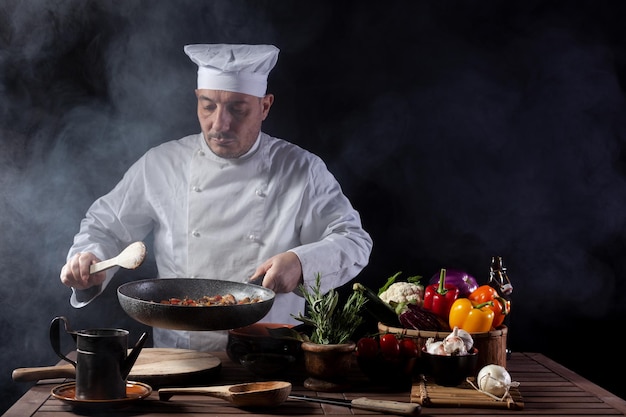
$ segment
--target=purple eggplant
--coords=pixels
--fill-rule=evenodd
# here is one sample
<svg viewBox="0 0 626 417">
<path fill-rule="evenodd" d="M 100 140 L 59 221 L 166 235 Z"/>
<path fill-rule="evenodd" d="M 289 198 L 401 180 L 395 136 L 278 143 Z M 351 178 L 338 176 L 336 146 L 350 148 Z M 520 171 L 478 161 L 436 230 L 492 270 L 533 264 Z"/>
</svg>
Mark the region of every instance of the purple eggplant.
<svg viewBox="0 0 626 417">
<path fill-rule="evenodd" d="M 406 310 L 398 317 L 403 327 L 410 329 L 415 329 L 425 331 L 449 331 L 450 329 L 449 324 L 439 316 L 431 311 L 427 310 L 422 307 L 415 304 L 408 304 Z"/>
<path fill-rule="evenodd" d="M 475 278 L 464 271 L 446 268 L 445 283 L 455 285 L 459 290 L 459 298 L 467 298 L 471 292 L 478 288 L 478 284 Z M 435 273 L 429 281 L 429 284 L 435 284 L 439 283 L 440 276 L 440 272 Z"/>
</svg>

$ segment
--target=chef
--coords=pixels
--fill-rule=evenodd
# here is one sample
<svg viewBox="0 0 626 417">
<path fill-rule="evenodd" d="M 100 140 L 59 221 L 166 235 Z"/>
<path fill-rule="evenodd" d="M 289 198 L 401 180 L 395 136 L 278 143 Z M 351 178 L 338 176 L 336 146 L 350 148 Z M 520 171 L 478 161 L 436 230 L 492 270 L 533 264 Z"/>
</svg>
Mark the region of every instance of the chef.
<svg viewBox="0 0 626 417">
<path fill-rule="evenodd" d="M 197 112 L 201 133 L 166 142 L 149 150 L 133 164 L 114 188 L 92 204 L 81 223 L 60 275 L 61 282 L 72 289 L 70 304 L 80 309 L 102 293 L 116 272 L 116 268 L 90 275 L 89 265 L 115 256 L 129 244 L 152 235 L 158 276 L 162 278 L 183 277 L 223 279 L 242 282 L 264 276 L 261 284 L 277 293 L 272 309 L 261 321 L 268 322 L 297 323 L 292 316 L 304 310 L 304 299 L 295 291 L 300 284 L 313 285 L 317 274 L 321 275 L 322 292 L 347 283 L 367 265 L 373 242 L 362 226 L 360 217 L 323 161 L 317 156 L 288 141 L 273 137 L 261 131 L 261 125 L 268 115 L 275 97 L 266 91 L 268 75 L 277 62 L 279 50 L 271 45 L 196 44 L 184 46 L 184 51 L 197 66 Z M 227 333 L 223 331 L 205 332 L 178 331 L 153 328 L 154 347 L 172 347 L 207 351 L 222 350 L 226 347 Z"/>
</svg>

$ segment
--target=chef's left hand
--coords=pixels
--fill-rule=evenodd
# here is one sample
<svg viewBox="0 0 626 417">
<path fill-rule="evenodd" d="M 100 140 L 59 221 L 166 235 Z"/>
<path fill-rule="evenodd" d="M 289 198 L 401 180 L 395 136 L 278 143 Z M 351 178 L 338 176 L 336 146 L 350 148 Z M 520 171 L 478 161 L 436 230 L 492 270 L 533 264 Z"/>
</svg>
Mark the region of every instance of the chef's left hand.
<svg viewBox="0 0 626 417">
<path fill-rule="evenodd" d="M 288 293 L 297 289 L 298 285 L 302 283 L 302 267 L 298 256 L 292 252 L 283 252 L 268 259 L 260 265 L 249 280 L 265 275 L 262 282 L 263 286 L 274 291 L 276 293 Z"/>
</svg>

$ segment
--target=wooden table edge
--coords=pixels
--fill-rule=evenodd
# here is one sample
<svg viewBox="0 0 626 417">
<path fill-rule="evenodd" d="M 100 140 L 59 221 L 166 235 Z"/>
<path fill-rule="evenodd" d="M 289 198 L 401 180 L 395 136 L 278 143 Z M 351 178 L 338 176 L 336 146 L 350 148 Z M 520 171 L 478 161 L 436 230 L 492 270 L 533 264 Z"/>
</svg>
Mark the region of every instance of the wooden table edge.
<svg viewBox="0 0 626 417">
<path fill-rule="evenodd" d="M 541 353 L 529 353 L 523 352 L 523 354 L 570 381 L 585 391 L 595 395 L 600 399 L 625 415 L 626 415 L 626 401 L 615 394 L 603 388 L 553 360 Z"/>
<path fill-rule="evenodd" d="M 590 381 L 571 370 L 540 353 L 528 352 L 517 352 L 527 357 L 574 384 L 584 391 L 594 395 L 600 400 L 626 416 L 626 401 L 618 396 Z M 32 386 L 21 398 L 2 415 L 2 417 L 21 417 L 34 415 L 38 411 L 51 395 L 51 389 L 64 380 L 56 379 L 58 380 L 50 380 L 40 381 Z"/>
<path fill-rule="evenodd" d="M 20 417 L 31 416 L 36 413 L 39 408 L 47 401 L 51 394 L 51 390 L 57 385 L 63 382 L 64 380 L 57 379 L 55 380 L 48 380 L 37 382 L 16 402 L 1 416 L 4 417 Z"/>
</svg>

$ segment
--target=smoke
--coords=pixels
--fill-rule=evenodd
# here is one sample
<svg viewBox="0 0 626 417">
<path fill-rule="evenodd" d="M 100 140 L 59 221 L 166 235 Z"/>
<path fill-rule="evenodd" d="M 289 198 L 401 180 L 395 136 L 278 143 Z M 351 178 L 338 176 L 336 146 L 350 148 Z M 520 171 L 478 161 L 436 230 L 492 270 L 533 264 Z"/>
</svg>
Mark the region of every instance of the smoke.
<svg viewBox="0 0 626 417">
<path fill-rule="evenodd" d="M 626 203 L 624 148 L 624 30 L 618 18 L 623 10 L 611 2 L 553 4 L 545 1 L 500 4 L 489 2 L 370 2 L 164 1 L 3 0 L 0 4 L 0 227 L 2 364 L 4 409 L 28 386 L 7 379 L 13 367 L 54 364 L 57 360 L 47 341 L 48 322 L 56 315 L 66 315 L 74 327 L 103 326 L 125 327 L 137 336 L 140 327 L 121 312 L 112 290 L 81 311 L 68 307 L 69 292 L 57 278 L 84 212 L 95 199 L 110 190 L 134 161 L 150 147 L 199 131 L 195 113 L 195 69 L 181 49 L 188 43 L 274 43 L 282 50 L 278 64 L 269 79 L 276 101 L 264 128 L 268 133 L 291 140 L 323 157 L 354 203 L 374 241 L 374 252 L 362 278 L 374 288 L 397 271 L 428 278 L 443 266 L 465 269 L 485 283 L 491 255 L 503 255 L 514 285 L 510 340 L 512 348 L 546 352 L 591 378 L 601 378 L 575 359 L 544 344 L 577 325 L 594 327 L 599 334 L 624 318 L 625 237 L 624 210 Z M 116 276 L 117 283 L 155 274 L 151 258 L 137 272 Z"/>
<path fill-rule="evenodd" d="M 58 276 L 81 219 L 91 203 L 114 186 L 131 163 L 152 146 L 199 131 L 195 114 L 195 67 L 183 53 L 182 45 L 198 42 L 259 42 L 261 33 L 268 43 L 273 41 L 273 28 L 264 16 L 269 10 L 263 2 L 179 2 L 175 5 L 165 1 L 5 1 L 0 4 L 0 171 L 0 266 L 3 271 L 0 299 L 3 307 L 0 324 L 3 334 L 2 362 L 5 368 L 2 381 L 2 409 L 7 408 L 28 385 L 9 381 L 10 370 L 15 367 L 53 364 L 57 360 L 49 345 L 47 331 L 50 320 L 57 315 L 66 315 L 74 328 L 98 327 L 121 327 L 138 332 L 142 325 L 133 322 L 119 309 L 114 291 L 108 291 L 95 303 L 77 311 L 68 307 L 69 290 L 60 283 Z M 120 273 L 116 283 L 135 278 L 155 276 L 151 256 L 137 273 Z M 299 40 L 295 36 L 289 43 L 296 49 Z M 293 25 L 285 14 L 276 18 Z M 311 15 L 318 17 L 323 8 Z M 303 34 L 303 42 L 312 42 Z M 313 19 L 308 27 L 316 28 Z"/>
</svg>

